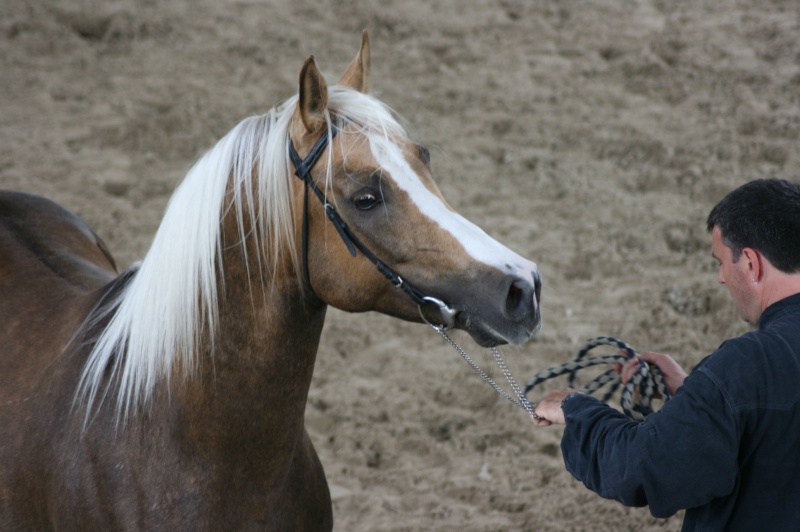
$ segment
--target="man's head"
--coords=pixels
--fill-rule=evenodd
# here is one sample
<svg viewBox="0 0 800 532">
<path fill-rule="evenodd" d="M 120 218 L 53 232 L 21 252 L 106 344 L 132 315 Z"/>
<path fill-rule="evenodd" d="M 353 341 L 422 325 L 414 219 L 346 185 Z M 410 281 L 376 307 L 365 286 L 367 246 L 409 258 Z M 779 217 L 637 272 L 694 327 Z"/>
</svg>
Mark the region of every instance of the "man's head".
<svg viewBox="0 0 800 532">
<path fill-rule="evenodd" d="M 719 262 L 718 280 L 727 287 L 735 307 L 745 321 L 756 323 L 767 306 L 778 299 L 797 290 L 798 276 L 790 274 L 800 273 L 800 186 L 783 180 L 773 179 L 763 179 L 750 182 L 734 190 L 714 207 L 707 220 L 707 228 L 712 234 L 712 245 L 713 257 Z M 792 282 L 788 282 L 789 275 L 794 278 Z"/>
<path fill-rule="evenodd" d="M 715 226 L 719 228 L 724 243 L 731 249 L 734 261 L 738 261 L 744 248 L 751 248 L 756 250 L 769 260 L 771 264 L 784 273 L 800 273 L 800 185 L 782 179 L 760 179 L 748 183 L 737 188 L 724 197 L 712 210 L 707 220 L 707 228 L 710 233 Z"/>
</svg>

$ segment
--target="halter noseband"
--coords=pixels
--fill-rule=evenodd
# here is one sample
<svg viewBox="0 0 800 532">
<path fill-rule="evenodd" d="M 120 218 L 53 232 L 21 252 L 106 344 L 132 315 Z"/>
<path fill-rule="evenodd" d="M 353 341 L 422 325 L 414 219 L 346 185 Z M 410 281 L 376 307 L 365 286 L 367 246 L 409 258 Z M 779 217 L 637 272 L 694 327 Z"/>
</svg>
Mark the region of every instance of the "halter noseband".
<svg viewBox="0 0 800 532">
<path fill-rule="evenodd" d="M 425 294 L 411 284 L 405 281 L 395 272 L 376 257 L 357 237 L 347 226 L 333 206 L 329 203 L 325 194 L 317 186 L 310 173 L 329 143 L 338 132 L 336 127 L 331 126 L 330 132 L 324 132 L 311 149 L 305 159 L 301 159 L 290 136 L 289 141 L 289 154 L 292 162 L 295 167 L 295 175 L 304 182 L 304 192 L 302 234 L 302 251 L 303 269 L 306 283 L 310 290 L 314 292 L 310 279 L 308 265 L 308 191 L 310 187 L 322 204 L 328 218 L 332 223 L 353 257 L 357 254 L 356 250 L 360 251 L 394 286 L 401 289 L 418 305 L 423 320 L 427 321 L 422 313 L 422 306 L 429 303 L 436 305 L 439 309 L 443 324 L 431 326 L 446 331 L 455 325 L 455 317 L 458 312 L 439 299 Z"/>
</svg>

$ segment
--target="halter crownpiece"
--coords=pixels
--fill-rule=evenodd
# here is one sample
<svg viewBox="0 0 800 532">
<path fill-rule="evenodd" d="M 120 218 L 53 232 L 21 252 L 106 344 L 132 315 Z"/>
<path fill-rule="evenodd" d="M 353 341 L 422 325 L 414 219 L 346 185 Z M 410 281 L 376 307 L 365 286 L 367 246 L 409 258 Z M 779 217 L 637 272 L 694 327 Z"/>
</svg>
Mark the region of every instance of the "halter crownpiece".
<svg viewBox="0 0 800 532">
<path fill-rule="evenodd" d="M 289 156 L 295 168 L 295 175 L 303 181 L 305 186 L 304 195 L 302 233 L 302 255 L 304 275 L 308 288 L 314 293 L 310 280 L 308 265 L 308 191 L 310 187 L 322 204 L 326 214 L 353 257 L 360 251 L 395 287 L 402 289 L 418 306 L 422 316 L 422 306 L 431 303 L 438 307 L 442 320 L 442 324 L 432 326 L 447 330 L 455 326 L 455 317 L 459 312 L 439 299 L 425 294 L 400 276 L 376 257 L 358 238 L 349 228 L 324 194 L 315 183 L 310 172 L 339 130 L 331 124 L 329 131 L 324 132 L 311 149 L 305 159 L 301 158 L 295 148 L 293 141 L 289 135 Z"/>
</svg>

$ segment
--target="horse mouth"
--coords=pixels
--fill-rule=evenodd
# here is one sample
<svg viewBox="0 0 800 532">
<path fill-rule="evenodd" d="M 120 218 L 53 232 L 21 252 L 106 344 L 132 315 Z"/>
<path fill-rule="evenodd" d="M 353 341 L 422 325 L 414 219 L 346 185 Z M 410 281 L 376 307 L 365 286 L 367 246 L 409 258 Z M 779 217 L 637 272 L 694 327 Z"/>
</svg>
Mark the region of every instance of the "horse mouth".
<svg viewBox="0 0 800 532">
<path fill-rule="evenodd" d="M 456 315 L 456 327 L 469 333 L 477 344 L 483 347 L 493 347 L 505 344 L 520 345 L 528 341 L 540 331 L 542 323 L 540 303 L 542 283 L 538 270 L 533 270 L 529 278 L 512 276 L 505 279 L 504 297 L 499 303 L 494 299 L 494 303 L 487 306 L 478 306 L 473 309 L 460 312 Z"/>
<path fill-rule="evenodd" d="M 456 315 L 456 328 L 463 330 L 468 333 L 479 346 L 489 348 L 507 344 L 520 345 L 530 340 L 541 330 L 542 322 L 538 308 L 530 320 L 516 323 L 507 323 L 502 325 L 494 326 L 465 312 L 460 313 Z"/>
</svg>

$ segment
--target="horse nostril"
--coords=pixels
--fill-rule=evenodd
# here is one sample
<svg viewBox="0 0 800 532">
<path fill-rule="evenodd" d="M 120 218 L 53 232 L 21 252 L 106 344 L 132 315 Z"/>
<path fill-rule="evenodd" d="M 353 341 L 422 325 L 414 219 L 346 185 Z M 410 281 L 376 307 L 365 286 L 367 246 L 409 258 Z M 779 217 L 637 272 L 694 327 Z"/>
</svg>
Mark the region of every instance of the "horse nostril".
<svg viewBox="0 0 800 532">
<path fill-rule="evenodd" d="M 508 317 L 518 318 L 522 317 L 534 311 L 535 307 L 533 295 L 537 289 L 525 280 L 517 279 L 510 284 L 507 295 L 506 304 L 506 309 Z"/>
<path fill-rule="evenodd" d="M 505 304 L 506 316 L 513 320 L 533 320 L 538 322 L 539 318 L 539 314 L 540 300 L 542 288 L 542 282 L 541 275 L 535 270 L 531 272 L 531 279 L 512 277 L 508 290 Z"/>
<path fill-rule="evenodd" d="M 541 274 L 537 271 L 533 271 L 534 289 L 534 294 L 535 300 L 534 304 L 538 307 L 541 301 L 542 281 Z"/>
<path fill-rule="evenodd" d="M 509 289 L 507 297 L 507 307 L 510 311 L 518 307 L 522 298 L 522 290 L 517 286 L 517 282 L 512 283 Z"/>
</svg>

